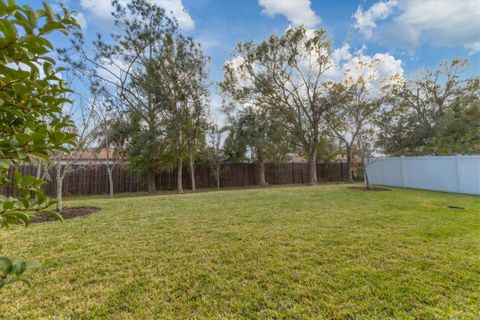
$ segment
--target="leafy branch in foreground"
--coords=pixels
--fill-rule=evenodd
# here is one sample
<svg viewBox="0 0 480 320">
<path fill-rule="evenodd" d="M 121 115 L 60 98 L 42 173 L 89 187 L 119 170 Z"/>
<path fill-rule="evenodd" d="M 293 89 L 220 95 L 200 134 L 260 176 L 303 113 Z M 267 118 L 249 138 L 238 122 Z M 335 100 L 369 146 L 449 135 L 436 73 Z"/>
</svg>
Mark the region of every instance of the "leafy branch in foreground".
<svg viewBox="0 0 480 320">
<path fill-rule="evenodd" d="M 25 283 L 30 284 L 30 280 L 22 275 L 27 270 L 32 268 L 36 268 L 40 267 L 40 263 L 35 260 L 28 260 L 17 258 L 12 258 L 0 257 L 0 268 L 3 274 L 0 278 L 0 288 L 3 288 L 4 286 L 14 282 L 21 281 Z"/>
<path fill-rule="evenodd" d="M 19 165 L 42 159 L 48 162 L 51 152 L 65 149 L 65 145 L 72 144 L 76 136 L 65 129 L 74 126 L 70 119 L 61 119 L 62 106 L 70 101 L 63 97 L 69 92 L 58 73 L 62 69 L 55 69 L 55 60 L 49 55 L 53 49 L 52 44 L 44 37 L 55 30 L 67 34 L 67 27 L 78 27 L 75 20 L 65 8 L 62 14 L 56 14 L 48 4 L 44 2 L 43 9 L 34 10 L 28 6 L 19 6 L 13 1 L 0 0 L 0 73 L 0 185 L 13 185 L 13 195 L 0 197 L 0 227 L 7 229 L 12 225 L 22 224 L 27 227 L 37 212 L 47 214 L 62 220 L 59 214 L 47 208 L 54 203 L 41 190 L 42 180 L 32 176 L 23 176 L 18 169 Z M 40 265 L 35 261 L 14 258 L 0 257 L 0 288 L 15 281 L 26 281 L 22 274 L 28 269 Z M 11 178 L 11 169 L 14 173 Z"/>
</svg>

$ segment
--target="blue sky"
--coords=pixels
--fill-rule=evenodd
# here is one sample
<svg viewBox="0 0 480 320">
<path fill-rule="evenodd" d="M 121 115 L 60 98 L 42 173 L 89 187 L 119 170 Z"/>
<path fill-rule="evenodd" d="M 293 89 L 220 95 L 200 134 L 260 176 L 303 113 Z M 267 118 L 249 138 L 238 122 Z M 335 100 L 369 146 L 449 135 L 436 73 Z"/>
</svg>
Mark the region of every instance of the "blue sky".
<svg viewBox="0 0 480 320">
<path fill-rule="evenodd" d="M 333 1 L 329 0 L 150 0 L 163 7 L 178 19 L 182 32 L 201 42 L 206 52 L 211 58 L 211 82 L 220 81 L 223 76 L 222 65 L 230 56 L 237 42 L 250 40 L 259 41 L 266 38 L 273 33 L 280 34 L 291 25 L 303 24 L 310 28 L 325 28 L 329 33 L 335 47 L 341 47 L 347 42 L 352 52 L 362 48 L 365 55 L 388 54 L 401 61 L 401 67 L 406 77 L 410 76 L 421 67 L 435 68 L 442 60 L 456 58 L 469 58 L 471 63 L 468 75 L 480 75 L 480 0 L 370 0 L 366 1 L 340 0 Z M 98 32 L 109 32 L 114 30 L 108 13 L 110 0 L 63 0 L 67 7 L 77 11 L 87 39 L 92 39 Z M 54 46 L 64 46 L 68 44 L 67 40 L 58 35 L 53 38 Z M 41 5 L 40 0 L 23 0 L 18 2 L 37 7 Z M 49 3 L 57 3 L 61 0 L 53 0 Z"/>
</svg>

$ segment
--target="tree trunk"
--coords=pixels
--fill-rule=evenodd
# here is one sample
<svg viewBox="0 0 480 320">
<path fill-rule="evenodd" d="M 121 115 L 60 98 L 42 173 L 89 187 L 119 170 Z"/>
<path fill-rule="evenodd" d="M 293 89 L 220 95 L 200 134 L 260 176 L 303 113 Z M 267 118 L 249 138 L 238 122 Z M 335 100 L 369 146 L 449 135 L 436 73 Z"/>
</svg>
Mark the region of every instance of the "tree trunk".
<svg viewBox="0 0 480 320">
<path fill-rule="evenodd" d="M 265 186 L 267 185 L 265 177 L 265 167 L 264 160 L 262 159 L 258 159 L 257 163 L 259 179 L 259 185 L 261 186 Z"/>
<path fill-rule="evenodd" d="M 217 189 L 220 189 L 220 164 L 217 164 L 216 167 L 216 175 Z"/>
<path fill-rule="evenodd" d="M 57 164 L 55 167 L 56 171 L 56 202 L 57 200 L 56 207 L 56 211 L 60 213 L 62 211 L 63 207 L 63 193 L 62 195 L 63 189 L 63 182 L 61 169 L 61 165 Z"/>
<path fill-rule="evenodd" d="M 347 145 L 347 150 L 346 148 L 347 156 L 346 168 L 347 170 L 347 181 L 349 182 L 353 182 L 352 165 L 352 149 L 351 147 Z"/>
<path fill-rule="evenodd" d="M 39 161 L 37 165 L 37 167 L 36 178 L 39 179 L 42 177 L 42 163 Z"/>
<path fill-rule="evenodd" d="M 367 171 L 367 168 L 369 164 L 366 162 L 368 161 L 367 158 L 364 157 L 362 160 L 363 164 L 364 182 L 365 180 L 366 188 L 369 189 L 370 187 L 370 183 Z"/>
<path fill-rule="evenodd" d="M 114 197 L 114 193 L 113 176 L 113 168 L 112 168 L 107 165 L 107 170 L 109 182 L 109 198 L 113 198 Z"/>
<path fill-rule="evenodd" d="M 191 186 L 192 192 L 196 192 L 195 175 L 194 167 L 193 156 L 191 152 L 190 151 L 189 158 L 190 173 L 191 177 Z"/>
<path fill-rule="evenodd" d="M 178 194 L 182 194 L 184 193 L 183 188 L 182 176 L 183 168 L 183 162 L 181 157 L 179 157 L 177 161 L 177 192 Z"/>
<path fill-rule="evenodd" d="M 311 156 L 309 160 L 309 180 L 308 185 L 313 186 L 317 185 L 317 177 L 316 162 L 316 158 L 315 156 Z"/>
<path fill-rule="evenodd" d="M 151 172 L 148 179 L 148 193 L 155 193 L 156 191 L 155 173 L 153 172 Z"/>
</svg>

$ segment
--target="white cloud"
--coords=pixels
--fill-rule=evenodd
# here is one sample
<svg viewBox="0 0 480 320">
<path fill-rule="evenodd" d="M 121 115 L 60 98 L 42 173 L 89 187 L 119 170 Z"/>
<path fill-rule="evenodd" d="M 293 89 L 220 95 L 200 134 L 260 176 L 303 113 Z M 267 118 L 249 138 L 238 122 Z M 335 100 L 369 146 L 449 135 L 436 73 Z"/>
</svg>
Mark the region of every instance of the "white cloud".
<svg viewBox="0 0 480 320">
<path fill-rule="evenodd" d="M 105 68 L 98 67 L 97 70 L 98 74 L 101 78 L 105 79 L 109 82 L 119 84 L 120 80 L 118 79 L 124 79 L 126 76 L 126 72 L 131 66 L 130 64 L 121 60 L 117 58 L 113 58 L 110 60 L 106 59 L 102 59 L 102 64 Z"/>
<path fill-rule="evenodd" d="M 395 57 L 388 53 L 377 53 L 371 56 L 359 54 L 347 61 L 342 67 L 345 77 L 350 80 L 356 82 L 361 78 L 368 80 L 366 84 L 368 89 L 371 89 L 371 94 L 378 94 L 382 85 L 391 81 L 392 77 L 396 76 L 403 77 L 404 70 L 403 70 L 400 59 L 395 59 Z"/>
<path fill-rule="evenodd" d="M 156 4 L 177 19 L 178 24 L 181 29 L 188 30 L 193 30 L 196 24 L 183 5 L 182 0 L 150 0 L 152 4 Z M 111 4 L 110 0 L 81 0 L 80 5 L 90 13 L 94 17 L 104 23 L 112 24 L 113 17 L 112 19 L 111 13 L 113 8 Z M 129 2 L 127 0 L 122 0 L 119 2 L 123 5 Z"/>
<path fill-rule="evenodd" d="M 187 11 L 183 5 L 182 0 L 152 0 L 153 3 L 155 3 L 166 10 L 167 12 L 171 12 L 173 16 L 177 19 L 180 27 L 185 30 L 192 30 L 196 27 L 194 21 Z"/>
<path fill-rule="evenodd" d="M 346 61 L 352 58 L 352 54 L 350 51 L 350 45 L 347 43 L 342 46 L 342 47 L 334 49 L 332 53 L 332 59 L 333 63 L 339 65 L 342 61 Z"/>
<path fill-rule="evenodd" d="M 378 20 L 383 20 L 387 18 L 392 12 L 397 5 L 397 0 L 389 0 L 387 1 L 381 1 L 376 3 L 366 11 L 363 11 L 363 9 L 360 5 L 357 10 L 353 16 L 355 18 L 356 22 L 354 26 L 357 29 L 364 35 L 368 38 L 371 38 L 373 29 L 375 29 L 377 25 L 376 22 Z"/>
<path fill-rule="evenodd" d="M 376 16 L 371 10 L 383 3 L 383 7 L 388 2 L 378 2 L 365 12 L 360 8 L 354 16 L 356 20 L 355 27 L 368 37 L 394 47 L 399 47 L 411 49 L 423 43 L 428 43 L 434 46 L 461 46 L 477 52 L 480 48 L 480 21 L 479 17 L 480 9 L 480 0 L 464 0 L 460 1 L 446 0 L 403 0 L 390 5 L 388 10 L 381 11 Z M 375 21 L 386 19 L 383 25 L 377 28 Z M 396 7 L 395 14 L 391 11 Z M 376 28 L 377 32 L 373 33 Z"/>
<path fill-rule="evenodd" d="M 113 8 L 110 1 L 105 0 L 101 1 L 97 0 L 81 0 L 80 5 L 90 13 L 95 19 L 99 19 L 101 23 L 109 22 L 110 23 L 112 19 L 111 13 Z"/>
<path fill-rule="evenodd" d="M 77 12 L 73 14 L 73 16 L 76 20 L 77 22 L 80 26 L 83 31 L 87 30 L 88 25 L 86 20 L 84 14 L 80 12 Z"/>
<path fill-rule="evenodd" d="M 465 46 L 473 52 L 470 53 L 479 52 L 480 50 L 480 41 L 470 44 L 469 44 Z"/>
<path fill-rule="evenodd" d="M 225 114 L 222 110 L 222 105 L 223 99 L 221 95 L 217 92 L 213 90 L 211 90 L 210 95 L 210 108 L 211 117 L 215 124 L 216 124 L 220 127 L 222 127 L 226 125 L 227 124 L 227 120 Z"/>
<path fill-rule="evenodd" d="M 314 27 L 320 23 L 321 19 L 315 13 L 311 8 L 310 0 L 259 0 L 259 4 L 264 8 L 262 12 L 272 17 L 278 14 L 285 16 L 294 26 L 303 25 L 306 27 Z"/>
<path fill-rule="evenodd" d="M 232 47 L 232 46 L 229 42 L 229 40 L 225 38 L 223 34 L 214 34 L 206 33 L 196 37 L 196 41 L 201 44 L 202 48 L 207 52 L 218 49 L 231 51 Z"/>
<path fill-rule="evenodd" d="M 360 50 L 353 52 L 348 44 L 334 50 L 331 57 L 334 67 L 328 70 L 326 76 L 330 79 L 336 81 L 350 81 L 357 82 L 359 78 L 368 79 L 367 85 L 371 91 L 370 94 L 376 95 L 380 93 L 380 88 L 395 76 L 403 77 L 404 73 L 401 60 L 396 58 L 389 53 L 378 53 L 371 55 L 366 55 L 363 53 L 364 47 Z"/>
</svg>

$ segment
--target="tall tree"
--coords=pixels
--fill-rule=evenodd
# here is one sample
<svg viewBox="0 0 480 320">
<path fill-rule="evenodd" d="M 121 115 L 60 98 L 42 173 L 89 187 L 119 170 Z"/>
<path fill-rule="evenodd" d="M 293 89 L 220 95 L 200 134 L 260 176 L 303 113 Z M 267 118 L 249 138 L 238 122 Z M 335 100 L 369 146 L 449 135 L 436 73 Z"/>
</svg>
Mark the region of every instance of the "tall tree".
<svg viewBox="0 0 480 320">
<path fill-rule="evenodd" d="M 208 95 L 206 80 L 208 76 L 207 65 L 208 59 L 203 53 L 199 44 L 179 33 L 176 21 L 167 17 L 164 10 L 146 0 L 134 0 L 124 6 L 121 1 L 113 0 L 114 8 L 113 16 L 119 32 L 111 37 L 113 42 L 106 41 L 100 35 L 94 43 L 96 50 L 95 55 L 89 56 L 86 50 L 82 35 L 77 33 L 73 43 L 73 52 L 79 52 L 79 59 L 73 59 L 69 51 L 62 51 L 63 59 L 82 75 L 99 82 L 103 87 L 113 91 L 110 95 L 117 98 L 115 105 L 119 106 L 125 115 L 129 116 L 132 123 L 132 140 L 127 152 L 131 168 L 148 181 L 148 188 L 150 192 L 156 191 L 155 174 L 159 169 L 170 169 L 176 165 L 177 169 L 177 192 L 183 193 L 182 177 L 184 157 L 191 154 L 193 160 L 193 137 L 198 137 L 188 128 L 207 112 L 202 110 L 199 117 L 198 108 L 205 109 L 207 105 L 204 101 Z"/>
<path fill-rule="evenodd" d="M 216 186 L 218 190 L 220 188 L 221 170 L 221 164 L 224 157 L 224 153 L 221 147 L 222 134 L 222 130 L 220 130 L 219 126 L 214 124 L 210 126 L 210 130 L 208 131 L 207 152 L 207 157 L 208 161 L 213 169 L 213 174 L 216 181 Z"/>
<path fill-rule="evenodd" d="M 204 99 L 200 99 L 200 97 L 196 97 L 190 105 L 184 126 L 184 133 L 185 135 L 188 153 L 189 164 L 192 192 L 196 192 L 195 168 L 194 164 L 197 157 L 206 146 L 206 135 L 209 129 L 208 116 L 208 111 L 206 107 Z"/>
<path fill-rule="evenodd" d="M 437 70 L 433 71 L 425 70 L 420 71 L 414 79 L 392 85 L 389 89 L 391 97 L 389 103 L 393 106 L 383 113 L 379 121 L 380 128 L 379 145 L 387 155 L 414 155 L 464 153 L 473 150 L 478 144 L 478 140 L 469 138 L 471 132 L 478 132 L 478 126 L 475 121 L 471 122 L 467 120 L 464 124 L 473 126 L 464 131 L 460 128 L 454 129 L 455 118 L 470 112 L 475 116 L 475 108 L 479 102 L 479 77 L 467 78 L 462 75 L 468 68 L 468 60 L 455 59 L 449 62 L 442 62 Z M 466 145 L 464 141 L 470 141 L 471 145 Z"/>
<path fill-rule="evenodd" d="M 38 211 L 49 214 L 61 220 L 61 216 L 47 208 L 54 203 L 41 190 L 42 180 L 32 176 L 22 175 L 18 169 L 19 165 L 33 162 L 37 160 L 48 161 L 51 153 L 64 150 L 66 145 L 74 144 L 75 135 L 68 132 L 67 128 L 73 128 L 71 119 L 60 117 L 62 105 L 69 102 L 64 96 L 69 90 L 55 68 L 56 62 L 51 56 L 52 45 L 46 38 L 47 34 L 57 31 L 65 33 L 68 26 L 79 26 L 65 8 L 61 14 L 55 14 L 50 6 L 44 2 L 43 9 L 34 10 L 28 6 L 19 6 L 13 1 L 0 0 L 0 69 L 0 185 L 13 184 L 16 196 L 0 196 L 0 227 L 4 228 L 21 223 L 27 227 Z M 27 281 L 23 276 L 25 270 L 39 263 L 17 258 L 0 257 L 0 288 L 15 281 Z M 14 168 L 14 179 L 9 178 L 10 168 Z"/>
<path fill-rule="evenodd" d="M 368 171 L 368 167 L 374 163 L 379 159 L 374 157 L 377 152 L 377 147 L 376 143 L 377 137 L 374 127 L 366 127 L 361 129 L 358 135 L 357 140 L 358 145 L 357 148 L 359 154 L 362 160 L 362 166 L 364 177 L 364 182 L 367 189 L 370 189 L 371 185 L 369 176 Z"/>
<path fill-rule="evenodd" d="M 270 109 L 283 115 L 285 127 L 296 139 L 309 163 L 309 184 L 314 186 L 317 182 L 316 163 L 317 148 L 325 123 L 325 113 L 336 103 L 330 95 L 330 86 L 334 84 L 326 78 L 326 71 L 333 66 L 331 55 L 331 44 L 327 39 L 325 30 L 307 30 L 303 27 L 289 28 L 281 37 L 273 35 L 267 40 L 257 45 L 252 42 L 240 43 L 234 53 L 234 59 L 225 65 L 224 69 L 225 79 L 220 85 L 222 89 L 228 91 L 239 101 L 244 100 L 261 107 Z"/>
<path fill-rule="evenodd" d="M 75 106 L 68 108 L 63 107 L 63 113 L 58 117 L 61 119 L 70 119 L 74 117 L 78 119 L 75 126 L 71 128 L 65 128 L 64 131 L 75 136 L 74 145 L 67 145 L 61 150 L 57 150 L 53 153 L 49 166 L 55 172 L 56 196 L 56 211 L 61 212 L 63 208 L 63 182 L 68 174 L 80 169 L 86 165 L 82 163 L 84 155 L 93 145 L 95 140 L 93 123 L 94 115 L 94 105 L 86 103 L 84 99 L 79 99 Z"/>
<path fill-rule="evenodd" d="M 204 54 L 200 45 L 191 38 L 173 32 L 158 56 L 158 62 L 160 78 L 158 78 L 156 93 L 160 99 L 164 100 L 167 106 L 164 119 L 164 124 L 168 141 L 172 142 L 170 147 L 177 167 L 177 193 L 183 193 L 183 181 L 182 177 L 184 156 L 188 153 L 191 173 L 193 172 L 193 149 L 202 132 L 205 132 L 206 124 L 207 105 L 206 101 L 208 97 L 207 80 L 208 75 L 207 68 L 208 59 Z"/>
<path fill-rule="evenodd" d="M 129 164 L 137 173 L 148 181 L 148 190 L 153 193 L 156 189 L 155 174 L 158 169 L 172 165 L 164 161 L 170 160 L 165 156 L 167 152 L 166 133 L 162 122 L 169 107 L 163 88 L 164 83 L 158 82 L 162 77 L 162 61 L 158 58 L 170 44 L 172 40 L 172 35 L 177 31 L 177 22 L 167 17 L 164 10 L 146 0 L 133 0 L 124 6 L 121 1 L 113 0 L 114 9 L 112 13 L 118 33 L 111 35 L 111 41 L 104 39 L 100 34 L 94 44 L 94 50 L 88 50 L 81 33 L 77 32 L 72 40 L 72 49 L 60 51 L 62 59 L 67 63 L 81 76 L 98 81 L 112 92 L 111 96 L 116 99 L 115 103 L 125 115 L 130 117 L 132 128 L 137 130 L 132 137 L 132 143 L 128 149 Z"/>
<path fill-rule="evenodd" d="M 331 87 L 333 95 L 338 97 L 337 102 L 327 115 L 327 123 L 329 131 L 338 139 L 345 149 L 347 170 L 347 181 L 353 181 L 352 164 L 352 160 L 354 147 L 358 142 L 359 136 L 366 130 L 374 125 L 374 120 L 380 111 L 383 104 L 387 96 L 382 91 L 382 87 L 389 83 L 394 83 L 402 80 L 401 76 L 397 74 L 392 74 L 380 76 L 378 70 L 383 62 L 380 58 L 371 59 L 362 55 L 351 58 L 351 63 L 347 63 L 348 67 L 345 72 L 343 81 L 338 85 Z"/>
<path fill-rule="evenodd" d="M 93 120 L 95 128 L 93 131 L 93 136 L 96 141 L 96 156 L 103 155 L 102 160 L 106 160 L 104 164 L 107 170 L 109 186 L 109 197 L 113 199 L 114 191 L 113 170 L 119 165 L 125 164 L 126 156 L 126 145 L 129 140 L 131 128 L 130 124 L 121 113 L 118 112 L 112 102 L 115 101 L 108 96 L 108 92 L 104 92 L 101 88 L 92 87 L 91 92 L 94 98 L 93 103 Z"/>
</svg>

